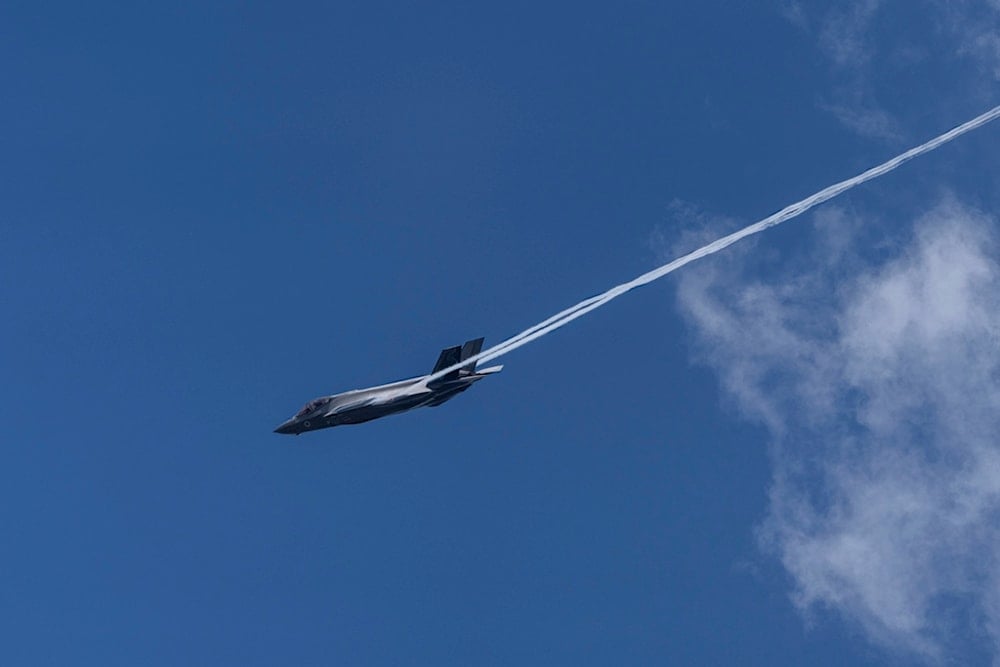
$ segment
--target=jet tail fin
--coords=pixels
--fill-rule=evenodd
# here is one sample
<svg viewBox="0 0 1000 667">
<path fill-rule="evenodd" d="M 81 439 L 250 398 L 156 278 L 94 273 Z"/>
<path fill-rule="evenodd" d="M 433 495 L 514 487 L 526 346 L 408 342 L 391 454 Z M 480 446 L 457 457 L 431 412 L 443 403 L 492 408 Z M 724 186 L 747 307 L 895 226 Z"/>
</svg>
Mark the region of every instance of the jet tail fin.
<svg viewBox="0 0 1000 667">
<path fill-rule="evenodd" d="M 462 359 L 462 346 L 454 346 L 442 350 L 431 374 L 436 373 L 448 367 L 459 363 Z"/>
<path fill-rule="evenodd" d="M 466 342 L 461 346 L 450 347 L 442 350 L 432 372 L 435 373 L 466 360 L 479 353 L 482 348 L 484 338 L 478 338 Z M 462 374 L 466 375 L 475 372 L 476 361 L 462 368 L 457 369 L 441 377 L 437 382 L 446 382 L 458 379 Z"/>
<path fill-rule="evenodd" d="M 464 343 L 461 350 L 461 361 L 464 361 L 477 354 L 481 351 L 485 339 L 481 337 L 476 339 L 470 340 Z M 469 365 L 460 370 L 471 372 L 475 372 L 475 368 L 476 362 L 473 362 Z"/>
</svg>

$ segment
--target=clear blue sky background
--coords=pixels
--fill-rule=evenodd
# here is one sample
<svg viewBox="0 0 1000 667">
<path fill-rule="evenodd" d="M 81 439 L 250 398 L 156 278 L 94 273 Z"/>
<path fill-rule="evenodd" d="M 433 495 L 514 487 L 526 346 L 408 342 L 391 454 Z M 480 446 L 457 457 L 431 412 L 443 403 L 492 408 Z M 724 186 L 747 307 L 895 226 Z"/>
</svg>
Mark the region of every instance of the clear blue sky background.
<svg viewBox="0 0 1000 667">
<path fill-rule="evenodd" d="M 653 235 L 680 238 L 676 200 L 747 223 L 991 107 L 965 59 L 923 59 L 872 85 L 898 118 L 895 133 L 859 135 L 832 111 L 850 80 L 816 44 L 827 3 L 490 3 L 14 3 L 0 8 L 0 374 L 0 526 L 0 662 L 7 665 L 648 664 L 875 664 L 891 658 L 869 646 L 850 622 L 819 609 L 809 621 L 790 603 L 788 576 L 754 541 L 770 481 L 766 435 L 727 406 L 710 371 L 696 364 L 667 278 L 505 358 L 505 370 L 444 407 L 294 438 L 271 434 L 273 427 L 313 397 L 430 371 L 440 349 L 483 334 L 493 343 L 577 300 L 661 263 Z M 988 201 L 996 185 L 997 128 L 987 128 L 851 196 L 883 212 L 906 211 L 945 180 Z M 915 39 L 936 32 L 925 17 L 903 13 L 872 28 Z M 794 251 L 810 228 L 792 223 L 763 237 L 758 247 Z"/>
</svg>

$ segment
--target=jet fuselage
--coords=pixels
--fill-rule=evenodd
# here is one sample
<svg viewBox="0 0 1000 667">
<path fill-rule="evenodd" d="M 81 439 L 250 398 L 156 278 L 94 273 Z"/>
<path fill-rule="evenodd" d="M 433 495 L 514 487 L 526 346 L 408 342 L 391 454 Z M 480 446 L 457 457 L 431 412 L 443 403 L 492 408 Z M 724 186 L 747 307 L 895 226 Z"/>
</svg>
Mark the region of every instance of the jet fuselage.
<svg viewBox="0 0 1000 667">
<path fill-rule="evenodd" d="M 464 347 L 449 348 L 443 351 L 437 365 L 431 374 L 368 388 L 354 390 L 314 399 L 305 405 L 297 414 L 274 429 L 276 433 L 298 435 L 302 433 L 345 424 L 357 424 L 423 406 L 434 407 L 442 404 L 467 389 L 479 380 L 502 369 L 498 366 L 476 371 L 474 362 L 469 368 L 462 368 L 432 381 L 427 381 L 434 373 L 477 353 L 481 347 L 482 339 L 467 342 Z"/>
</svg>

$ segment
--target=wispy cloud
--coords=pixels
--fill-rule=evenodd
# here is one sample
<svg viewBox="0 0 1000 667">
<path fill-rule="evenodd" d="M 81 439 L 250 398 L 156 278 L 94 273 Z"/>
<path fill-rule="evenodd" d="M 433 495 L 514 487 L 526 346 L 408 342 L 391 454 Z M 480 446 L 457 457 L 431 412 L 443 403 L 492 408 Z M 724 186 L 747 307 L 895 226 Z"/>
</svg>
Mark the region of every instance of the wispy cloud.
<svg viewBox="0 0 1000 667">
<path fill-rule="evenodd" d="M 912 225 L 912 239 L 880 263 L 864 260 L 859 241 L 868 234 L 863 220 L 843 210 L 828 209 L 816 215 L 817 245 L 789 270 L 766 280 L 752 279 L 754 255 L 736 251 L 743 261 L 705 262 L 680 275 L 678 302 L 693 330 L 697 357 L 717 373 L 722 389 L 745 417 L 764 424 L 772 436 L 770 510 L 759 531 L 762 546 L 779 558 L 794 582 L 793 600 L 805 612 L 833 610 L 860 627 L 876 643 L 930 660 L 949 657 L 970 643 L 1000 656 L 1000 428 L 1000 266 L 996 261 L 995 220 L 949 199 Z"/>
<path fill-rule="evenodd" d="M 956 54 L 973 62 L 993 81 L 1000 80 L 1000 0 L 961 0 L 957 2 L 946 0 L 931 0 L 932 5 L 940 16 L 943 28 L 954 42 Z"/>
<path fill-rule="evenodd" d="M 800 2 L 793 0 L 788 0 L 779 5 L 779 11 L 785 19 L 797 27 L 803 30 L 808 30 L 809 26 L 809 22 L 805 11 Z"/>
<path fill-rule="evenodd" d="M 975 59 L 983 67 L 987 69 L 995 80 L 1000 80 L 1000 35 L 997 31 L 1000 27 L 995 25 L 990 29 L 984 30 L 980 25 L 978 28 L 980 32 L 971 37 L 967 42 L 960 47 L 959 54 L 968 55 Z M 998 10 L 998 19 L 1000 19 L 1000 10 Z"/>
<path fill-rule="evenodd" d="M 909 115 L 905 103 L 908 82 L 918 81 L 929 87 L 947 87 L 951 94 L 990 100 L 995 92 L 995 82 L 1000 79 L 1000 3 L 996 0 L 921 0 L 915 3 L 887 3 L 880 0 L 850 0 L 819 10 L 795 1 L 781 4 L 778 10 L 789 22 L 813 37 L 818 51 L 829 65 L 829 88 L 818 93 L 818 106 L 831 114 L 852 131 L 867 138 L 898 142 L 904 138 L 902 121 Z M 940 69 L 945 64 L 955 71 L 942 81 Z"/>
<path fill-rule="evenodd" d="M 894 141 L 901 139 L 898 121 L 878 101 L 871 79 L 871 61 L 879 55 L 876 41 L 872 35 L 872 26 L 882 0 L 858 0 L 837 5 L 822 14 L 811 19 L 800 3 L 782 5 L 781 14 L 797 27 L 814 35 L 817 47 L 830 64 L 832 78 L 836 84 L 829 92 L 821 95 L 819 107 L 831 113 L 848 128 L 864 137 Z"/>
<path fill-rule="evenodd" d="M 902 139 L 899 123 L 888 111 L 874 104 L 859 88 L 849 88 L 840 91 L 834 98 L 836 102 L 821 102 L 819 106 L 834 115 L 840 122 L 859 135 L 868 138 L 889 140 L 896 141 Z"/>
<path fill-rule="evenodd" d="M 836 67 L 856 68 L 866 64 L 873 57 L 874 46 L 870 31 L 870 26 L 882 0 L 856 0 L 855 2 L 841 3 L 834 6 L 822 21 L 818 43 L 821 49 Z"/>
</svg>

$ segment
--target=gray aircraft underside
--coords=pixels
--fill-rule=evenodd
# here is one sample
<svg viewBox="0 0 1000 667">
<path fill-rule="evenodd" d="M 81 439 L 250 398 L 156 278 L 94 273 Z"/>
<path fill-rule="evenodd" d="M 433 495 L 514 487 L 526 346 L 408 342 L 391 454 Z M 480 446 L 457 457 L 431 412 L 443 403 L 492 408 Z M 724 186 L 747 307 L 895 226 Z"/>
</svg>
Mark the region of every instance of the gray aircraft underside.
<svg viewBox="0 0 1000 667">
<path fill-rule="evenodd" d="M 442 351 L 434 368 L 430 374 L 363 389 L 359 389 L 317 398 L 309 402 L 294 416 L 275 428 L 276 433 L 297 435 L 301 433 L 339 425 L 360 423 L 419 407 L 434 407 L 442 404 L 467 389 L 482 378 L 500 371 L 502 366 L 480 369 L 475 369 L 475 362 L 429 382 L 428 378 L 439 371 L 459 363 L 479 353 L 484 339 L 480 338 Z"/>
</svg>

